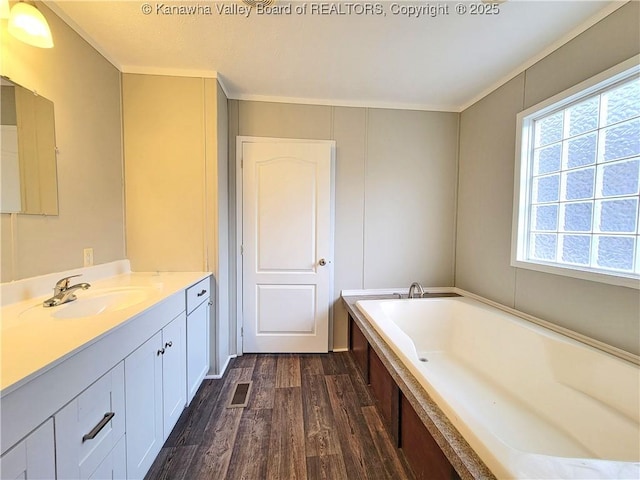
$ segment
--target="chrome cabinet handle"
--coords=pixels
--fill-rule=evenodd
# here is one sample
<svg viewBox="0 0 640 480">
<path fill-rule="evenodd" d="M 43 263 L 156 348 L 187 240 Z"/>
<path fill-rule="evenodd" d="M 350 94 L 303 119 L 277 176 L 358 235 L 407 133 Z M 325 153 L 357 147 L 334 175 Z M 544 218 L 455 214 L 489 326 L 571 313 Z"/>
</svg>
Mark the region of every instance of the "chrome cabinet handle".
<svg viewBox="0 0 640 480">
<path fill-rule="evenodd" d="M 172 346 L 172 341 L 167 342 L 165 344 L 165 348 L 173 347 Z"/>
<path fill-rule="evenodd" d="M 157 356 L 162 355 L 165 353 L 165 348 L 162 348 L 157 351 Z"/>
<path fill-rule="evenodd" d="M 99 433 L 109 422 L 115 415 L 115 412 L 107 412 L 100 421 L 89 433 L 85 434 L 82 438 L 82 442 L 85 442 L 87 440 L 91 440 L 95 438 Z"/>
<path fill-rule="evenodd" d="M 197 293 L 197 296 L 200 297 L 206 294 L 207 292 L 206 288 L 205 290 L 204 288 L 201 292 Z"/>
<path fill-rule="evenodd" d="M 209 301 L 208 304 L 208 306 L 213 306 L 213 301 Z"/>
</svg>

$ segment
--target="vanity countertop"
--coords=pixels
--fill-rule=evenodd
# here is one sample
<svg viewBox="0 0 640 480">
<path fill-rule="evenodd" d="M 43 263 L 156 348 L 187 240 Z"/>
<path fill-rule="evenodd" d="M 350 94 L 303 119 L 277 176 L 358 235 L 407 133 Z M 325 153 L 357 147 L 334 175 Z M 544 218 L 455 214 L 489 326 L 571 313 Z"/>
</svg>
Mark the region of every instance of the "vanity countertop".
<svg viewBox="0 0 640 480">
<path fill-rule="evenodd" d="M 211 273 L 203 272 L 165 272 L 161 273 L 127 273 L 91 282 L 91 287 L 88 291 L 78 290 L 76 302 L 45 309 L 42 304 L 51 294 L 32 298 L 2 307 L 0 326 L 0 396 L 4 396 L 34 378 L 40 375 L 171 296 L 208 277 Z M 52 315 L 55 311 L 82 301 L 83 295 L 87 296 L 96 291 L 115 291 L 119 290 L 140 289 L 144 291 L 144 298 L 131 306 L 90 316 L 69 318 L 57 318 Z"/>
</svg>

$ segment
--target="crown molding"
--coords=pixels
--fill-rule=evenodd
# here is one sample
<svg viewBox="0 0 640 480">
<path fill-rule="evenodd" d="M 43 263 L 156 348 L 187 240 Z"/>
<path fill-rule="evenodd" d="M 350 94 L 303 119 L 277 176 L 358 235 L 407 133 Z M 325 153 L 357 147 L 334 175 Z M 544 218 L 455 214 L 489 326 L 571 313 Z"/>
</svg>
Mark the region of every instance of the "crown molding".
<svg viewBox="0 0 640 480">
<path fill-rule="evenodd" d="M 131 66 L 125 65 L 121 67 L 121 73 L 126 74 L 161 75 L 164 76 L 191 77 L 202 78 L 208 78 L 217 79 L 219 74 L 215 70 L 201 69 L 192 69 L 170 68 L 159 67 L 137 66 Z"/>
<path fill-rule="evenodd" d="M 389 109 L 444 112 L 459 112 L 458 107 L 454 105 L 438 105 L 418 104 L 398 102 L 381 102 L 361 100 L 316 99 L 292 97 L 261 95 L 241 94 L 237 94 L 228 97 L 229 99 L 247 101 L 281 103 L 324 106 L 366 108 Z"/>
<path fill-rule="evenodd" d="M 121 64 L 113 57 L 81 27 L 64 12 L 57 4 L 57 2 L 50 0 L 42 0 L 43 4 L 48 8 L 73 30 L 85 41 L 117 69 L 121 72 Z"/>
<path fill-rule="evenodd" d="M 218 83 L 222 89 L 227 99 L 231 99 L 232 98 L 230 89 L 228 87 L 226 81 L 222 75 L 218 72 L 216 77 L 218 82 Z"/>
</svg>

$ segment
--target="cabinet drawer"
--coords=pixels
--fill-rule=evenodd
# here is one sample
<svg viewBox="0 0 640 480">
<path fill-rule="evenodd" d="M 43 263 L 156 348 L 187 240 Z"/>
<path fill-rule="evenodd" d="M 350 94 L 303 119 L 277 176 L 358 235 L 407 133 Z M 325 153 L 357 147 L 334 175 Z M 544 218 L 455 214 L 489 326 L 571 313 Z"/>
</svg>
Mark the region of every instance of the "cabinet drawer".
<svg viewBox="0 0 640 480">
<path fill-rule="evenodd" d="M 91 475 L 88 480 L 121 479 L 126 479 L 126 451 L 125 436 L 123 436 L 113 449 Z"/>
<path fill-rule="evenodd" d="M 98 380 L 55 415 L 55 432 L 58 479 L 88 479 L 108 456 L 125 433 L 124 388 L 124 366 L 123 361 Z"/>
<path fill-rule="evenodd" d="M 191 313 L 194 309 L 200 305 L 201 303 L 210 298 L 210 276 L 201 281 L 191 287 L 187 289 L 186 298 L 187 314 Z"/>
</svg>

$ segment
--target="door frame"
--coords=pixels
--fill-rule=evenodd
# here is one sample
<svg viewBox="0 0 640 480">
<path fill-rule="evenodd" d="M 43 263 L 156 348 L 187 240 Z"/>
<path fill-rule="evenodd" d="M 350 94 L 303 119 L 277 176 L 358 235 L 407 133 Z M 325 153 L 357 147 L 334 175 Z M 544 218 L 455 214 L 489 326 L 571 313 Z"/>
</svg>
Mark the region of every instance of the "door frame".
<svg viewBox="0 0 640 480">
<path fill-rule="evenodd" d="M 236 136 L 236 143 L 236 323 L 237 355 L 243 355 L 243 327 L 244 323 L 243 306 L 243 256 L 241 252 L 243 241 L 243 214 L 244 210 L 243 199 L 243 184 L 242 155 L 244 143 L 279 143 L 283 142 L 291 143 L 326 144 L 331 146 L 330 173 L 330 244 L 328 256 L 331 260 L 329 264 L 329 301 L 328 310 L 329 314 L 328 323 L 328 350 L 333 351 L 333 310 L 335 250 L 334 242 L 335 222 L 335 180 L 336 140 L 301 139 L 251 136 Z"/>
</svg>

